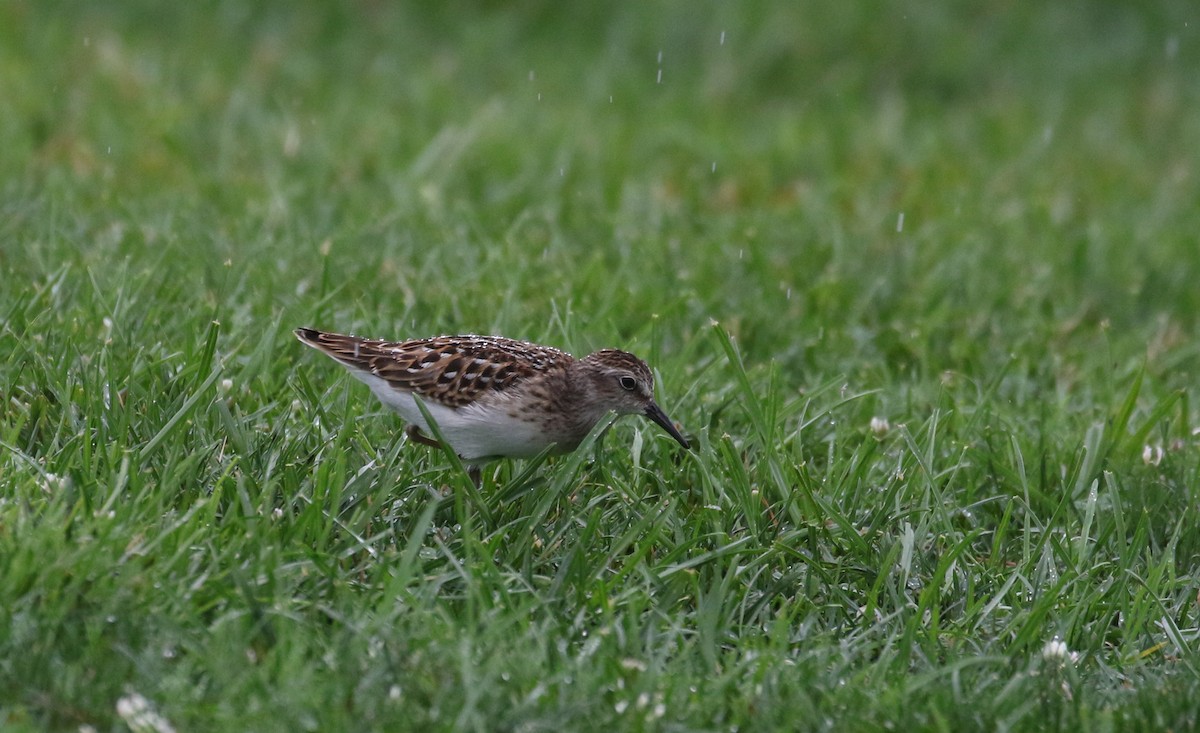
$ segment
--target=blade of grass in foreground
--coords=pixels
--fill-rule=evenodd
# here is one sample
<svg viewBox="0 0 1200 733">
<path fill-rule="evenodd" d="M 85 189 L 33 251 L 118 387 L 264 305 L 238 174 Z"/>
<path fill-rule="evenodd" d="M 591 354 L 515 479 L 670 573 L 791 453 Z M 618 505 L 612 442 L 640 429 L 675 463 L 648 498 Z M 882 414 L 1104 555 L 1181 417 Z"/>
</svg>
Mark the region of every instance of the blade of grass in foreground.
<svg viewBox="0 0 1200 733">
<path fill-rule="evenodd" d="M 200 384 L 156 434 L 142 447 L 138 454 L 138 464 L 144 464 L 149 456 L 166 440 L 182 421 L 190 415 L 199 401 L 213 385 L 222 372 L 219 367 L 212 370 L 208 377 Z"/>
</svg>

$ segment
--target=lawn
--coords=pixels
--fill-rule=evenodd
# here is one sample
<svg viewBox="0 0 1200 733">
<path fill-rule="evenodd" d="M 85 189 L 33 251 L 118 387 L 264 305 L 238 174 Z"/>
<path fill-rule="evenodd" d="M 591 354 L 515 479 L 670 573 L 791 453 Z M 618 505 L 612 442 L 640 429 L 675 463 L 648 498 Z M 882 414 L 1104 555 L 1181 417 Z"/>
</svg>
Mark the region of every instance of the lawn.
<svg viewBox="0 0 1200 733">
<path fill-rule="evenodd" d="M 0 5 L 0 666 L 0 727 L 6 731 L 345 731 L 1193 730 L 1200 722 L 1200 82 L 1200 24 L 1191 0 L 1132 3 L 881 2 L 435 3 L 346 2 L 68 3 L 15 0 Z M 584 353 L 607 346 L 635 351 L 656 370 L 660 402 L 693 441 L 687 452 L 645 419 L 608 423 L 570 456 L 489 464 L 478 492 L 449 456 L 406 441 L 399 421 L 344 371 L 291 337 L 298 325 L 397 339 L 451 333 L 498 333 Z"/>
</svg>

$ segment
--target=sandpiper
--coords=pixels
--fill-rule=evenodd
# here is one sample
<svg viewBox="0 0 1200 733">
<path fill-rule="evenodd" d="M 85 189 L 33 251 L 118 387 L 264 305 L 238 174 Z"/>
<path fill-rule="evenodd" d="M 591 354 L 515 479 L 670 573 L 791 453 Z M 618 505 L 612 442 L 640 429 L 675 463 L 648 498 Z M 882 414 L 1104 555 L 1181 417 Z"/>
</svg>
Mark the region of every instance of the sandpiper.
<svg viewBox="0 0 1200 733">
<path fill-rule="evenodd" d="M 654 400 L 652 375 L 646 363 L 630 353 L 606 348 L 579 359 L 558 349 L 503 337 L 466 335 L 393 342 L 301 328 L 294 331 L 298 339 L 342 364 L 386 405 L 405 418 L 409 438 L 424 445 L 438 446 L 414 397 L 419 397 L 450 447 L 468 464 L 477 484 L 480 464 L 496 458 L 536 456 L 552 445 L 555 453 L 573 452 L 605 413 L 642 414 L 658 424 L 685 449 L 690 444 Z"/>
</svg>

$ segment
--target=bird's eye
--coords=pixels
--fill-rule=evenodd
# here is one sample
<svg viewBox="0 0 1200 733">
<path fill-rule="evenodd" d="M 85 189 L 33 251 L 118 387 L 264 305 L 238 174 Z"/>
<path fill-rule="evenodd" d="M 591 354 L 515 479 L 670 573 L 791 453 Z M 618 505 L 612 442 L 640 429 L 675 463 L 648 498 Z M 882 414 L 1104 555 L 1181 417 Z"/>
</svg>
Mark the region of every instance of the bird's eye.
<svg viewBox="0 0 1200 733">
<path fill-rule="evenodd" d="M 637 385 L 636 380 L 630 376 L 621 376 L 618 381 L 621 387 L 628 391 L 632 391 L 636 389 Z"/>
</svg>

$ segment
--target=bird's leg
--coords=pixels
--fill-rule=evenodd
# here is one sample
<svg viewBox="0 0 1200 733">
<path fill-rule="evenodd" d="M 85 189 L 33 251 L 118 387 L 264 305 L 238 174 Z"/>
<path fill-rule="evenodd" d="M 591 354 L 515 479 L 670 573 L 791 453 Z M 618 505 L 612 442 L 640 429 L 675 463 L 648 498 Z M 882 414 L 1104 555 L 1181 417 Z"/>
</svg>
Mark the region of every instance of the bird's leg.
<svg viewBox="0 0 1200 733">
<path fill-rule="evenodd" d="M 425 435 L 418 426 L 410 424 L 406 426 L 405 432 L 409 440 L 427 446 L 436 448 L 441 446 L 439 442 Z"/>
<path fill-rule="evenodd" d="M 775 514 L 765 496 L 760 496 L 761 501 L 771 522 L 778 532 L 779 527 L 779 522 Z"/>
<path fill-rule="evenodd" d="M 410 424 L 406 426 L 405 431 L 408 438 L 412 441 L 419 444 L 435 448 L 441 448 L 441 444 L 436 440 L 424 434 L 418 426 Z M 482 481 L 481 466 L 472 464 L 467 466 L 469 477 L 477 488 L 481 487 Z"/>
</svg>

